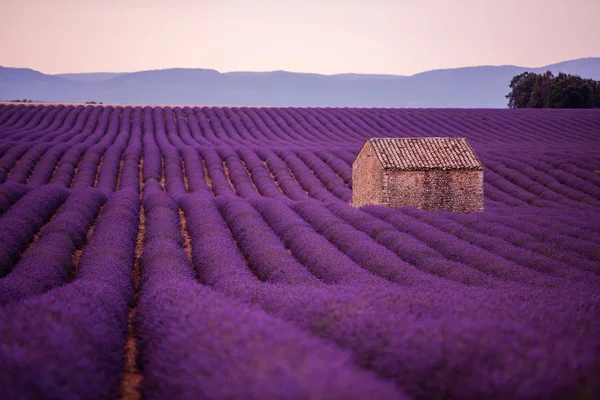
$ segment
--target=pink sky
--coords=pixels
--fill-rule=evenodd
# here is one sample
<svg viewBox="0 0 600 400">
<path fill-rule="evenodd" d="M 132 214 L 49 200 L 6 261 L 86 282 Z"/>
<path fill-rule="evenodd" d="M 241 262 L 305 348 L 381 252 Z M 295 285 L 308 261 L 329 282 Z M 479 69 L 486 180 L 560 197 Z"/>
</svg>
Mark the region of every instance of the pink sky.
<svg viewBox="0 0 600 400">
<path fill-rule="evenodd" d="M 169 0 L 0 0 L 0 66 L 32 68 L 50 74 L 72 72 L 121 72 L 178 67 L 215 69 L 222 72 L 283 70 L 329 74 L 348 72 L 410 75 L 424 70 L 480 65 L 513 65 L 536 67 L 576 58 L 600 56 L 598 33 L 600 0 L 410 0 Z"/>
</svg>

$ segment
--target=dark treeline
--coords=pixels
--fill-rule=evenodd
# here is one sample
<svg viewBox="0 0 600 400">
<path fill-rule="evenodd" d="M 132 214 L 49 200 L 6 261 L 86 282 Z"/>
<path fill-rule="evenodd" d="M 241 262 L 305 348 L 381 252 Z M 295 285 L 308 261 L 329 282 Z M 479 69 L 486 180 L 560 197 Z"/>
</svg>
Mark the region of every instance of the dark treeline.
<svg viewBox="0 0 600 400">
<path fill-rule="evenodd" d="M 551 71 L 538 74 L 530 72 L 525 72 L 513 77 L 509 85 L 511 92 L 507 95 L 509 108 L 600 108 L 600 82 L 592 79 L 584 79 L 579 76 L 562 73 L 554 76 Z"/>
</svg>

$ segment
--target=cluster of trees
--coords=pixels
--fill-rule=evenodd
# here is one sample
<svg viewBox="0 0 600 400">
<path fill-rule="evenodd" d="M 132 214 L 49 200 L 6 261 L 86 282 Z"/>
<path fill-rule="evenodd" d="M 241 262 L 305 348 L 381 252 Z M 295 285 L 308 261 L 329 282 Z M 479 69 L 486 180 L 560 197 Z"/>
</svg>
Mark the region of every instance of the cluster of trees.
<svg viewBox="0 0 600 400">
<path fill-rule="evenodd" d="M 507 96 L 509 108 L 600 108 L 600 82 L 592 79 L 585 79 L 575 75 L 560 73 L 555 77 L 550 70 L 543 73 L 538 74 L 530 72 L 525 72 L 513 77 L 509 85 L 511 91 Z"/>
</svg>

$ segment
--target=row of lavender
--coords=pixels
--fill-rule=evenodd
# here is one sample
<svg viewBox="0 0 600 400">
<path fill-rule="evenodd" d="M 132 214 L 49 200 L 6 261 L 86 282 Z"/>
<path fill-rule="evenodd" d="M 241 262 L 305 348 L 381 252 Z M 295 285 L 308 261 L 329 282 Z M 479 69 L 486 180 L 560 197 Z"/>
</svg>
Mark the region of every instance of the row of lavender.
<svg viewBox="0 0 600 400">
<path fill-rule="evenodd" d="M 280 144 L 264 141 L 261 146 L 195 144 L 180 128 L 161 127 L 159 110 L 125 108 L 119 124 L 105 115 L 103 125 L 69 133 L 76 141 L 43 147 L 44 139 L 30 141 L 16 158 L 14 138 L 5 141 L 1 160 L 15 158 L 2 187 L 0 227 L 0 359 L 7 372 L 0 375 L 0 381 L 8 398 L 112 398 L 127 390 L 131 341 L 137 344 L 137 369 L 144 398 L 252 398 L 564 398 L 597 396 L 600 336 L 600 242 L 595 145 L 556 144 L 551 138 L 534 147 L 481 147 L 486 169 L 487 212 L 476 215 L 425 212 L 413 209 L 393 210 L 371 206 L 356 210 L 347 205 L 351 185 L 349 171 L 356 145 Z M 27 181 L 9 179 L 22 167 L 39 164 L 47 158 L 50 178 L 31 181 L 35 167 Z M 60 144 L 65 147 L 62 155 L 45 156 Z M 36 164 L 31 151 L 36 145 L 41 153 Z M 422 110 L 400 110 L 410 117 Z M 594 120 L 582 118 L 581 129 Z M 553 113 L 552 124 L 561 125 Z"/>
<path fill-rule="evenodd" d="M 493 285 L 497 279 L 543 285 L 552 285 L 559 281 L 548 276 L 595 283 L 600 272 L 598 242 L 597 211 L 559 209 L 518 212 L 507 218 L 502 209 L 478 215 L 457 215 L 449 213 L 430 213 L 408 208 L 400 211 L 377 207 L 367 207 L 357 210 L 340 201 L 292 201 L 285 198 L 252 197 L 247 199 L 231 196 L 214 197 L 208 192 L 197 193 L 171 198 L 184 204 L 192 197 L 199 204 L 205 204 L 204 198 L 214 200 L 219 208 L 221 218 L 236 242 L 245 248 L 242 252 L 258 279 L 267 280 L 274 267 L 284 283 L 324 281 L 328 283 L 339 283 L 338 279 L 358 280 L 349 272 L 366 270 L 393 282 L 411 281 L 427 283 L 432 275 L 470 285 Z M 44 185 L 25 194 L 0 218 L 1 234 L 0 249 L 2 285 L 8 285 L 0 296 L 14 297 L 17 290 L 25 290 L 25 297 L 34 288 L 27 281 L 39 271 L 39 263 L 49 258 L 68 271 L 72 269 L 72 253 L 81 246 L 106 196 L 101 190 L 90 188 L 68 190 L 58 185 Z M 45 288 L 52 284 L 39 277 L 38 287 Z M 295 273 L 285 274 L 284 265 L 293 266 Z M 57 283 L 63 283 L 67 275 L 59 275 Z M 408 270 L 417 273 L 414 278 L 407 277 Z M 158 181 L 151 179 L 148 184 L 161 186 Z M 17 279 L 17 272 L 22 270 L 25 277 Z M 210 204 L 201 206 L 203 211 L 210 208 Z M 402 273 L 398 275 L 398 266 L 403 266 Z"/>
<path fill-rule="evenodd" d="M 175 199 L 162 190 L 156 179 L 145 184 L 142 204 L 137 193 L 127 189 L 106 196 L 98 189 L 67 190 L 52 184 L 30 191 L 0 221 L 3 235 L 0 241 L 24 250 L 38 226 L 42 230 L 19 259 L 13 251 L 5 278 L 0 279 L 0 356 L 6 372 L 0 378 L 8 397 L 112 398 L 123 388 L 129 312 L 137 305 L 132 323 L 138 348 L 137 361 L 143 377 L 140 389 L 145 397 L 269 398 L 294 397 L 325 398 L 437 398 L 570 398 L 581 393 L 594 395 L 600 327 L 600 289 L 597 216 L 564 212 L 562 223 L 548 227 L 534 222 L 546 214 L 524 214 L 507 219 L 493 213 L 487 218 L 408 210 L 396 211 L 372 206 L 357 210 L 337 202 L 285 202 L 267 198 L 216 197 L 202 191 Z M 136 239 L 143 231 L 140 270 L 135 272 Z"/>
<path fill-rule="evenodd" d="M 593 110 L 526 110 L 358 109 L 282 108 L 174 107 L 135 107 L 31 106 L 0 105 L 0 125 L 7 135 L 6 139 L 17 141 L 37 141 L 52 142 L 69 141 L 73 139 L 66 131 L 78 132 L 102 123 L 129 122 L 127 116 L 136 123 L 155 123 L 158 129 L 162 127 L 168 131 L 177 131 L 184 141 L 201 145 L 240 144 L 250 145 L 281 144 L 287 147 L 293 145 L 322 144 L 359 143 L 368 137 L 387 137 L 391 134 L 403 136 L 440 136 L 440 131 L 449 136 L 468 136 L 475 144 L 530 143 L 548 139 L 562 143 L 577 142 L 595 143 L 598 126 L 597 112 Z"/>
<path fill-rule="evenodd" d="M 295 202 L 302 201 L 302 207 L 280 194 L 271 198 L 254 195 L 245 197 L 217 196 L 220 204 L 239 204 L 238 208 L 242 209 L 244 204 L 272 200 L 270 204 L 290 207 L 300 213 L 309 205 L 321 208 L 310 208 L 301 215 L 311 224 L 311 229 L 316 232 L 329 242 L 348 247 L 348 251 L 363 252 L 360 245 L 348 244 L 360 241 L 368 246 L 372 240 L 387 240 L 398 256 L 409 261 L 414 266 L 424 269 L 429 273 L 446 274 L 466 283 L 477 280 L 469 273 L 464 276 L 463 268 L 455 269 L 451 263 L 445 263 L 442 271 L 436 266 L 438 258 L 462 261 L 476 271 L 483 270 L 485 279 L 492 273 L 488 266 L 490 255 L 514 261 L 517 265 L 509 275 L 501 274 L 503 279 L 511 279 L 519 268 L 540 269 L 545 273 L 556 274 L 566 273 L 573 268 L 597 274 L 599 270 L 596 263 L 600 260 L 596 246 L 596 236 L 598 232 L 594 225 L 597 210 L 559 207 L 550 210 L 526 211 L 525 217 L 512 208 L 517 218 L 505 218 L 505 210 L 492 208 L 492 212 L 474 216 L 459 216 L 456 222 L 451 219 L 457 216 L 437 213 L 431 218 L 429 213 L 412 213 L 410 209 L 403 212 L 414 218 L 414 222 L 405 219 L 376 228 L 356 226 L 357 221 L 364 219 L 352 214 L 354 210 L 321 187 L 311 190 L 314 199 L 301 192 Z M 2 241 L 4 274 L 21 258 L 21 254 L 44 224 L 49 221 L 69 192 L 60 185 L 44 185 L 34 190 L 7 191 L 4 196 L 8 204 L 15 202 L 0 220 L 8 228 L 3 232 L 7 237 Z M 285 242 L 286 231 L 279 228 L 271 219 L 276 209 L 272 207 L 261 213 L 270 226 L 265 228 L 280 246 Z M 320 209 L 324 207 L 333 210 L 344 232 L 341 236 L 329 233 L 320 223 L 331 220 L 331 213 Z M 349 240 L 347 227 L 348 223 L 363 232 L 363 236 Z M 300 260 L 305 254 L 314 253 L 315 249 L 301 249 L 294 255 Z M 359 263 L 363 268 L 369 265 L 371 256 L 364 256 Z M 292 221 L 294 214 L 287 211 L 280 218 L 285 221 Z M 195 193 L 213 197 L 211 192 L 206 188 Z M 90 191 L 96 193 L 90 188 L 74 188 L 73 193 Z M 385 209 L 375 208 L 376 216 L 383 218 Z M 402 215 L 392 211 L 394 222 Z M 259 226 L 258 221 L 249 221 L 248 226 Z M 185 198 L 185 194 L 171 197 L 177 200 Z M 132 168 L 138 176 L 139 169 L 135 163 Z M 320 242 L 314 238 L 306 242 L 314 244 Z M 383 265 L 376 256 L 373 262 L 378 265 Z M 232 190 L 228 183 L 223 183 L 223 187 Z M 378 237 L 380 229 L 387 234 Z M 86 215 L 88 225 L 92 215 Z M 409 250 L 424 249 L 421 253 Z M 148 178 L 150 182 L 158 182 L 154 178 Z M 469 221 L 476 221 L 477 225 L 471 225 Z M 434 230 L 427 227 L 430 222 Z M 398 261 L 394 259 L 389 263 L 393 264 Z M 86 225 L 81 222 L 81 230 Z M 399 247 L 399 243 L 409 243 Z M 78 220 L 69 216 L 73 222 Z M 264 242 L 258 240 L 257 246 Z M 575 275 L 577 280 L 583 276 Z M 102 190 L 97 191 L 107 196 Z"/>
<path fill-rule="evenodd" d="M 0 159 L 7 167 L 0 172 L 5 178 L 0 186 L 17 197 L 31 188 L 50 183 L 73 189 L 95 187 L 109 193 L 117 189 L 129 188 L 138 191 L 140 187 L 139 164 L 143 161 L 141 182 L 157 178 L 169 193 L 175 196 L 206 190 L 216 196 L 235 195 L 246 198 L 258 196 L 271 197 L 286 197 L 293 200 L 312 198 L 320 200 L 331 198 L 349 202 L 351 197 L 351 168 L 348 162 L 332 154 L 331 150 L 301 150 L 295 151 L 282 149 L 227 147 L 176 147 L 164 144 L 164 153 L 151 139 L 145 140 L 143 158 L 139 138 L 128 143 L 115 143 L 109 146 L 95 144 L 86 150 L 77 146 L 52 148 L 44 153 L 37 146 L 31 147 L 18 158 L 11 152 Z M 547 208 L 575 208 L 588 209 L 600 206 L 599 178 L 595 160 L 588 160 L 585 155 L 564 151 L 569 160 L 556 165 L 551 155 L 530 151 L 526 160 L 518 154 L 504 155 L 492 154 L 482 151 L 480 155 L 486 167 L 485 192 L 486 200 L 489 205 L 525 206 L 530 205 Z M 0 198 L 0 212 L 4 212 L 14 200 Z"/>
<path fill-rule="evenodd" d="M 159 180 L 165 189 L 175 197 L 205 189 L 217 196 L 232 194 L 247 198 L 254 196 L 278 197 L 283 195 L 293 200 L 333 198 L 348 202 L 351 195 L 351 163 L 367 131 L 360 127 L 335 132 L 341 138 L 336 146 L 320 144 L 306 129 L 293 131 L 311 142 L 303 147 L 281 147 L 273 130 L 265 125 L 255 132 L 272 132 L 274 139 L 256 134 L 255 141 L 246 140 L 243 135 L 225 140 L 224 126 L 234 126 L 221 109 L 206 109 L 223 118 L 213 117 L 214 133 L 210 125 L 202 124 L 203 128 L 190 129 L 192 119 L 173 116 L 183 113 L 181 109 L 155 108 L 69 107 L 94 116 L 86 119 L 64 118 L 65 124 L 49 123 L 68 108 L 56 107 L 31 108 L 38 111 L 25 126 L 14 119 L 19 107 L 5 107 L 3 133 L 0 142 L 0 185 L 9 184 L 4 191 L 22 192 L 28 188 L 51 183 L 71 188 L 96 187 L 108 193 L 117 189 L 128 188 L 139 191 L 140 183 L 152 178 Z M 587 209 L 598 207 L 598 163 L 590 144 L 585 147 L 556 142 L 555 137 L 565 138 L 555 121 L 552 132 L 557 132 L 537 144 L 526 146 L 526 158 L 521 151 L 512 147 L 481 147 L 479 153 L 486 168 L 486 199 L 490 205 L 533 206 L 555 208 L 563 206 Z M 385 132 L 372 132 L 386 136 L 416 135 L 420 132 L 390 125 Z M 486 131 L 469 129 L 462 133 L 476 142 L 480 135 L 493 142 L 496 136 Z M 589 118 L 579 118 L 585 122 L 574 125 L 585 132 L 595 129 Z M 334 123 L 316 125 L 328 132 L 333 132 Z M 591 133 L 572 137 L 569 141 L 584 141 Z M 283 109 L 248 109 L 254 113 L 261 111 L 275 113 Z M 12 203 L 2 198 L 2 212 Z M 435 115 L 430 109 L 431 118 L 422 118 L 432 125 Z M 528 131 L 534 128 L 523 128 L 521 135 L 534 136 Z M 291 143 L 295 140 L 290 135 L 278 137 Z M 137 167 L 143 160 L 142 177 L 138 176 Z M 215 137 L 220 130 L 219 139 L 212 142 L 206 138 Z M 578 122 L 567 117 L 563 124 Z M 238 114 L 228 109 L 223 109 L 231 115 Z M 35 127 L 25 128 L 37 120 Z M 556 163 L 557 157 L 564 157 L 563 161 Z M 493 110 L 480 110 L 483 115 Z M 439 130 L 447 128 L 439 122 Z"/>
</svg>

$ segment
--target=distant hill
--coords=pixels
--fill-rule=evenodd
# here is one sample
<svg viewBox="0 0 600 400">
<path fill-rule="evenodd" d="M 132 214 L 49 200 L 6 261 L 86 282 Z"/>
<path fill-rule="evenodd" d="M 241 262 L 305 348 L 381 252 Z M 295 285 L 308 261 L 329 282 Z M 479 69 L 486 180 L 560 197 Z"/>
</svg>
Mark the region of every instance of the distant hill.
<svg viewBox="0 0 600 400">
<path fill-rule="evenodd" d="M 113 78 L 124 74 L 122 73 L 67 73 L 65 74 L 57 74 L 53 76 L 55 76 L 67 79 L 68 80 L 79 82 L 99 82 L 106 81 Z"/>
<path fill-rule="evenodd" d="M 541 72 L 549 69 L 555 73 L 564 72 L 600 80 L 600 58 L 583 58 L 536 68 L 513 66 L 482 66 L 428 71 L 410 76 L 363 74 L 347 74 L 327 75 L 289 72 L 285 71 L 261 72 L 237 72 L 223 73 L 209 69 L 174 69 L 156 70 L 127 73 L 93 73 L 48 75 L 29 69 L 0 67 L 0 99 L 7 100 L 22 98 L 51 102 L 77 102 L 94 101 L 114 104 L 215 105 L 354 107 L 488 108 L 504 108 L 507 104 L 505 97 L 509 90 L 508 85 L 512 77 L 524 71 Z"/>
</svg>

